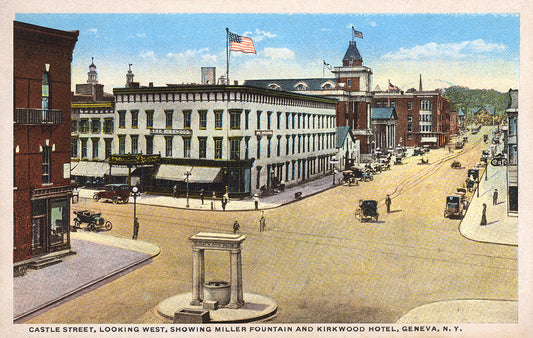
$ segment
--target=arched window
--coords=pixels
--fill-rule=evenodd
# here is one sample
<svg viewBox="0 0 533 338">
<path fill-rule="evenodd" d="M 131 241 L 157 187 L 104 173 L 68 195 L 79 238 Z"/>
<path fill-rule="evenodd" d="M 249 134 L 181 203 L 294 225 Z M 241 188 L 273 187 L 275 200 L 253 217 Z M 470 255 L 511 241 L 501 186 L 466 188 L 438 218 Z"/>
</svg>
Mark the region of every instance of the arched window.
<svg viewBox="0 0 533 338">
<path fill-rule="evenodd" d="M 268 85 L 268 89 L 279 90 L 281 90 L 281 86 L 280 85 L 275 83 L 272 83 Z"/>
<path fill-rule="evenodd" d="M 297 88 L 297 90 L 301 90 L 301 91 L 309 89 L 308 88 L 308 84 L 304 82 L 300 82 L 295 85 L 295 88 Z"/>
<path fill-rule="evenodd" d="M 335 88 L 335 84 L 333 82 L 329 81 L 326 82 L 321 85 L 321 86 L 323 90 L 331 90 Z"/>
</svg>

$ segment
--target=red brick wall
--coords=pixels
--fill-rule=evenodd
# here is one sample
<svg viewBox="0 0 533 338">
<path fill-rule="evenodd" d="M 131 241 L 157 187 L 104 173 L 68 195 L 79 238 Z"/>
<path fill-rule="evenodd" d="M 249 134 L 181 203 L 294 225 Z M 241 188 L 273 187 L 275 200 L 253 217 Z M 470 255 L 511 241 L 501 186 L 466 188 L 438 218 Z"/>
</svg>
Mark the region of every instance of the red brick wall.
<svg viewBox="0 0 533 338">
<path fill-rule="evenodd" d="M 15 125 L 14 132 L 14 147 L 19 149 L 15 154 L 14 165 L 15 172 L 14 183 L 15 188 L 14 193 L 14 263 L 31 257 L 31 191 L 43 187 L 42 180 L 42 155 L 39 146 L 45 146 L 48 139 L 50 147 L 55 147 L 51 155 L 51 177 L 52 187 L 70 185 L 70 179 L 63 178 L 63 164 L 70 163 L 70 132 L 71 64 L 73 48 L 77 40 L 78 32 L 65 32 L 47 28 L 15 22 L 14 33 L 14 108 L 35 108 L 40 109 L 42 105 L 42 77 L 45 70 L 45 64 L 49 64 L 50 96 L 49 109 L 57 109 L 62 111 L 62 123 L 58 125 Z"/>
</svg>

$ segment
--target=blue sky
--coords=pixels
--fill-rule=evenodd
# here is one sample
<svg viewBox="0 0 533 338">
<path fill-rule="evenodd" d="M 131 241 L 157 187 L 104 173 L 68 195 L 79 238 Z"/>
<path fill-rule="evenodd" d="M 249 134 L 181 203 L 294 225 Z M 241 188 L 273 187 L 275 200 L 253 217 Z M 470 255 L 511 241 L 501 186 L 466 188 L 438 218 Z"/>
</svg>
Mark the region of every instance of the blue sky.
<svg viewBox="0 0 533 338">
<path fill-rule="evenodd" d="M 356 39 L 358 48 L 363 58 L 363 64 L 373 70 L 373 86 L 386 87 L 388 80 L 403 89 L 418 87 L 419 74 L 423 75 L 424 89 L 442 88 L 455 85 L 504 91 L 518 87 L 519 74 L 520 16 L 511 14 L 15 14 L 16 20 L 63 30 L 80 30 L 80 35 L 74 51 L 72 67 L 72 83 L 86 83 L 88 66 L 94 56 L 100 83 L 105 84 L 105 92 L 112 92 L 112 88 L 124 86 L 128 63 L 132 63 L 136 81 L 144 85 L 153 82 L 155 86 L 170 83 L 196 83 L 200 81 L 200 66 L 216 66 L 217 77 L 226 73 L 225 27 L 236 33 L 251 37 L 255 43 L 257 55 L 232 52 L 230 62 L 230 78 L 241 83 L 246 79 L 269 78 L 323 77 L 322 59 L 334 66 L 339 66 L 351 39 L 351 25 L 363 33 L 364 39 Z M 325 76 L 334 76 L 326 70 Z"/>
</svg>

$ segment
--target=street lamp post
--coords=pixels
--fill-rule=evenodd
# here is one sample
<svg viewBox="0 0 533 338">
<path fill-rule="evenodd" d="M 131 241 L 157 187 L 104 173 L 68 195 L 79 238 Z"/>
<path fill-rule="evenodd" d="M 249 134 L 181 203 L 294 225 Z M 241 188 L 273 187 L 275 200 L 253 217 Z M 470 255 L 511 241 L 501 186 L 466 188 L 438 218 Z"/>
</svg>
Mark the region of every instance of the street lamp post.
<svg viewBox="0 0 533 338">
<path fill-rule="evenodd" d="M 138 236 L 139 225 L 138 220 L 136 216 L 136 199 L 139 194 L 139 191 L 137 186 L 134 186 L 132 189 L 132 194 L 134 201 L 134 218 L 133 231 L 133 235 L 132 239 L 136 240 Z"/>
<path fill-rule="evenodd" d="M 188 170 L 185 172 L 186 190 L 186 206 L 188 209 L 189 205 L 189 178 L 191 174 L 190 170 Z"/>
</svg>

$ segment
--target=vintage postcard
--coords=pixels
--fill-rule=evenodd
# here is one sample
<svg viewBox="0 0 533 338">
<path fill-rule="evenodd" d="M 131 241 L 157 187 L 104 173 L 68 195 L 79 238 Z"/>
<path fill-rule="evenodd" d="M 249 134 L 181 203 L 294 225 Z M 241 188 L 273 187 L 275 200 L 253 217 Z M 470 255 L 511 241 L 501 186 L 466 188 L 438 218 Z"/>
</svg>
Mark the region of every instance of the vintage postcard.
<svg viewBox="0 0 533 338">
<path fill-rule="evenodd" d="M 2 318 L 12 336 L 71 335 L 271 335 L 400 336 L 406 335 L 473 336 L 482 334 L 528 336 L 530 267 L 527 199 L 523 199 L 527 151 L 519 151 L 519 135 L 527 134 L 528 63 L 527 8 L 521 2 L 483 14 L 483 8 L 443 8 L 421 11 L 408 1 L 403 11 L 373 4 L 368 9 L 300 7 L 294 13 L 281 8 L 238 10 L 239 1 L 225 8 L 213 1 L 213 7 L 159 7 L 109 8 L 101 1 L 98 8 L 16 8 L 5 18 L 5 44 L 13 46 L 2 68 L 12 73 L 5 91 L 12 91 L 13 128 L 5 131 L 6 173 L 5 248 L 7 311 Z"/>
</svg>

